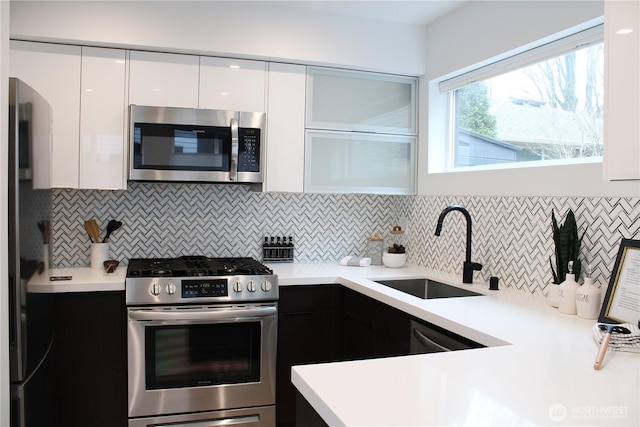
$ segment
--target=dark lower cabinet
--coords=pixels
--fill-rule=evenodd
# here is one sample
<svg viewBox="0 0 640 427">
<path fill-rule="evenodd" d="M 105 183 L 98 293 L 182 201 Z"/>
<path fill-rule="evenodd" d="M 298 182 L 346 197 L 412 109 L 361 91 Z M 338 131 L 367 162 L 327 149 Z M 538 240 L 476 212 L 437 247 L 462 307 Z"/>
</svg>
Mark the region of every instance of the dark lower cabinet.
<svg viewBox="0 0 640 427">
<path fill-rule="evenodd" d="M 277 399 L 276 404 L 278 427 L 296 426 L 296 395 L 297 391 L 291 382 L 291 367 L 296 365 L 391 356 L 409 353 L 410 316 L 403 312 L 340 285 L 311 285 L 307 286 L 280 287 L 278 335 L 277 374 Z M 317 425 L 297 422 L 298 427 Z"/>
<path fill-rule="evenodd" d="M 123 427 L 127 425 L 126 309 L 124 292 L 97 292 L 93 293 L 68 293 L 56 295 L 56 308 L 55 347 L 58 369 L 57 377 L 58 391 L 58 406 L 57 411 L 58 425 L 62 427 Z"/>
<path fill-rule="evenodd" d="M 445 347 L 453 350 L 482 347 L 482 345 L 415 318 L 404 312 L 340 285 L 284 286 L 280 288 L 277 367 L 277 418 L 279 427 L 306 427 L 327 426 L 324 422 L 292 384 L 290 374 L 292 366 L 313 363 L 364 359 L 440 351 Z M 429 340 L 437 345 L 412 350 L 412 340 L 415 347 L 417 341 L 412 339 L 412 320 L 414 328 L 419 328 L 425 342 Z"/>
<path fill-rule="evenodd" d="M 411 317 L 406 313 L 357 292 L 344 288 L 344 314 L 345 342 L 343 355 L 345 359 L 358 359 L 384 357 L 409 354 L 409 335 Z"/>
<path fill-rule="evenodd" d="M 277 367 L 276 378 L 277 389 L 276 393 L 277 397 L 276 405 L 278 426 L 296 426 L 296 390 L 291 381 L 291 367 L 295 365 L 335 361 L 341 359 L 342 333 L 341 309 L 342 303 L 342 287 L 338 285 L 314 285 L 312 286 L 284 286 L 279 289 Z"/>
<path fill-rule="evenodd" d="M 298 426 L 311 427 L 329 427 L 327 423 L 320 416 L 311 405 L 300 393 L 296 391 L 296 422 Z"/>
</svg>

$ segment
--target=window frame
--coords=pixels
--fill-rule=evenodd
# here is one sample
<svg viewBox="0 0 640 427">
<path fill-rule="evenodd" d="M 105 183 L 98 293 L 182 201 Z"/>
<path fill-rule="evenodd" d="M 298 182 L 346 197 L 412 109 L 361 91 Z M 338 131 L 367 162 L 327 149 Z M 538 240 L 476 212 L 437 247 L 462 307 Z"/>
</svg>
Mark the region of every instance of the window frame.
<svg viewBox="0 0 640 427">
<path fill-rule="evenodd" d="M 586 28 L 581 28 L 549 38 L 544 39 L 522 51 L 491 60 L 485 63 L 456 72 L 441 78 L 432 80 L 429 84 L 429 141 L 441 141 L 438 148 L 433 142 L 428 145 L 429 157 L 426 173 L 452 173 L 459 172 L 526 168 L 531 167 L 558 166 L 591 163 L 602 163 L 602 156 L 596 156 L 580 158 L 524 161 L 468 166 L 455 166 L 456 105 L 455 94 L 457 90 L 480 81 L 484 81 L 501 75 L 588 47 L 604 43 L 604 23 L 596 22 Z M 447 120 L 446 133 L 437 128 L 442 126 L 436 120 Z M 431 111 L 446 111 L 445 117 L 435 118 Z M 436 135 L 432 134 L 432 130 L 437 130 Z"/>
<path fill-rule="evenodd" d="M 458 38 L 452 39 L 450 43 L 430 42 L 432 54 L 425 57 L 437 72 L 427 72 L 419 78 L 419 138 L 418 153 L 417 194 L 423 196 L 455 197 L 460 196 L 511 197 L 554 197 L 558 196 L 581 197 L 637 197 L 640 192 L 640 181 L 609 181 L 603 178 L 603 162 L 597 162 L 557 165 L 539 165 L 534 166 L 521 164 L 489 170 L 463 170 L 443 172 L 442 167 L 446 146 L 442 141 L 449 141 L 450 123 L 446 118 L 450 107 L 446 96 L 441 95 L 438 85 L 440 81 L 521 52 L 563 35 L 569 34 L 604 22 L 604 16 L 585 13 L 583 21 L 576 21 L 565 27 L 547 26 L 551 31 L 545 33 L 544 26 L 518 35 L 515 39 L 520 47 L 515 46 L 510 42 L 502 43 L 494 31 L 480 38 L 478 42 L 487 46 L 479 52 L 485 52 L 485 56 L 477 55 L 476 44 L 469 44 Z M 432 30 L 429 35 L 434 40 L 452 33 L 450 25 Z M 455 54 L 444 64 L 433 61 L 447 49 L 456 48 Z M 493 49 L 493 45 L 504 46 L 504 50 Z M 504 25 L 500 29 L 509 30 L 510 26 Z M 496 13 L 500 16 L 504 9 L 499 9 Z M 475 58 L 469 63 L 467 58 Z"/>
</svg>

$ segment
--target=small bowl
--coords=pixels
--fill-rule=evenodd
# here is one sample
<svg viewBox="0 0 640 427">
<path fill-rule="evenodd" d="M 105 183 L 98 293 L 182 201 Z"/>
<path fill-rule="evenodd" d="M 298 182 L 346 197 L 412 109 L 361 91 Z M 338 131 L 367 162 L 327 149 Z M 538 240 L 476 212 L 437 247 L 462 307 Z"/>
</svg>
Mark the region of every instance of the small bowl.
<svg viewBox="0 0 640 427">
<path fill-rule="evenodd" d="M 382 260 L 383 264 L 387 267 L 394 268 L 398 268 L 403 266 L 406 262 L 406 253 L 390 253 L 386 252 L 382 254 Z"/>
<path fill-rule="evenodd" d="M 103 263 L 106 273 L 112 273 L 115 271 L 119 264 L 119 261 L 115 260 L 107 260 L 103 262 Z"/>
</svg>

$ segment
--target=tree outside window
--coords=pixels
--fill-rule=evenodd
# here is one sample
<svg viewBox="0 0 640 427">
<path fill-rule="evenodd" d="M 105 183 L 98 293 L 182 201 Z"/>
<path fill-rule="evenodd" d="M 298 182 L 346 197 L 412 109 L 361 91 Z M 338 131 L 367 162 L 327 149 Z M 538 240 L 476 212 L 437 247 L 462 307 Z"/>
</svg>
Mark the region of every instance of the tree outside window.
<svg viewBox="0 0 640 427">
<path fill-rule="evenodd" d="M 456 122 L 454 163 L 455 167 L 554 159 L 571 159 L 601 156 L 603 151 L 603 111 L 604 61 L 603 44 L 600 43 L 517 70 L 466 86 L 455 91 L 455 106 Z"/>
</svg>

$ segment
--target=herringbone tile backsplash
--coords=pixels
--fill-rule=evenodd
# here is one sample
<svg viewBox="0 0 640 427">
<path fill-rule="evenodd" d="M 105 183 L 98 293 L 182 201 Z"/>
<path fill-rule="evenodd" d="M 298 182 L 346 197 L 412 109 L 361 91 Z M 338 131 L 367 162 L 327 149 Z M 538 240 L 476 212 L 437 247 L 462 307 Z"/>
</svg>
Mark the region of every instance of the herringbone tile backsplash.
<svg viewBox="0 0 640 427">
<path fill-rule="evenodd" d="M 433 235 L 440 210 L 451 204 L 464 205 L 473 218 L 473 260 L 484 264 L 483 272 L 476 273 L 476 280 L 487 280 L 490 275 L 500 276 L 502 286 L 511 286 L 533 293 L 543 293 L 550 280 L 549 258 L 553 253 L 551 234 L 551 211 L 563 219 L 569 208 L 574 210 L 580 230 L 586 231 L 582 246 L 583 260 L 594 265 L 593 277 L 602 284 L 607 284 L 621 238 L 640 238 L 640 198 L 490 197 L 448 197 L 254 193 L 244 186 L 196 184 L 130 183 L 126 191 L 53 190 L 52 210 L 52 251 L 54 267 L 89 265 L 90 240 L 84 229 L 84 220 L 95 218 L 103 230 L 110 219 L 122 220 L 123 227 L 112 235 L 110 248 L 112 257 L 124 262 L 133 257 L 173 257 L 182 255 L 231 256 L 248 256 L 261 259 L 261 244 L 264 235 L 295 236 L 295 262 L 333 262 L 345 255 L 364 255 L 367 237 L 377 231 L 384 234 L 397 222 L 405 228 L 409 262 L 460 275 L 465 251 L 465 223 L 462 214 L 454 211 L 446 217 L 441 238 Z"/>
</svg>

